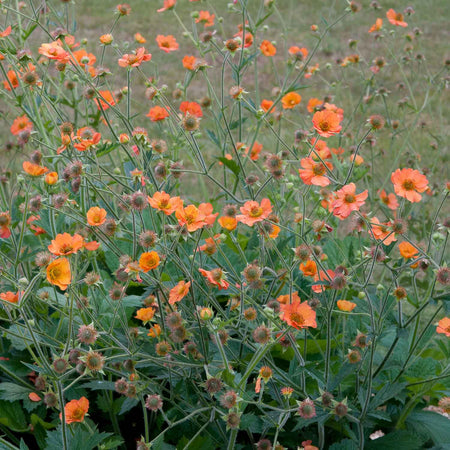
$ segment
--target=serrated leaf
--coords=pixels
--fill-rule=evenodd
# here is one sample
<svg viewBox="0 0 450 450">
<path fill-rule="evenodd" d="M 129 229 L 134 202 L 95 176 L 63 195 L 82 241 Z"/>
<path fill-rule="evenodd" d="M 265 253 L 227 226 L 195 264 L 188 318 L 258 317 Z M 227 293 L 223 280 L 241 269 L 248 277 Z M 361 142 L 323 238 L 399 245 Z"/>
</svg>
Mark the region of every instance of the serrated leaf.
<svg viewBox="0 0 450 450">
<path fill-rule="evenodd" d="M 230 170 L 231 170 L 236 177 L 238 177 L 240 172 L 240 168 L 238 164 L 235 161 L 227 159 L 228 158 L 222 157 L 217 157 L 216 159 L 222 163 L 224 165 Z"/>
<path fill-rule="evenodd" d="M 422 436 L 425 436 L 433 440 L 434 444 L 441 444 L 446 443 L 450 444 L 450 420 L 442 415 L 431 411 L 416 411 L 411 413 L 406 420 L 406 424 L 409 429 L 414 431 Z"/>
</svg>

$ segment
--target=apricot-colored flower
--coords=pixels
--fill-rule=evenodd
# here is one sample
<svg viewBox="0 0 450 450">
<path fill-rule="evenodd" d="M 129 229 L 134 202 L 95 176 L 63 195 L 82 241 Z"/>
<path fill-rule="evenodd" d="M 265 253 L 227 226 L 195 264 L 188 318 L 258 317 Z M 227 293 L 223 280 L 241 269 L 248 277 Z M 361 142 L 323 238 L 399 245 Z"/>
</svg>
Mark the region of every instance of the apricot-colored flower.
<svg viewBox="0 0 450 450">
<path fill-rule="evenodd" d="M 174 304 L 180 301 L 188 294 L 191 284 L 190 280 L 188 283 L 182 280 L 170 290 L 169 295 L 169 304 Z"/>
<path fill-rule="evenodd" d="M 148 196 L 148 201 L 151 207 L 158 210 L 163 212 L 167 215 L 171 215 L 174 212 L 179 208 L 183 206 L 183 201 L 180 197 L 176 196 L 177 197 L 171 197 L 167 192 L 162 191 L 160 192 L 155 192 L 153 197 Z"/>
<path fill-rule="evenodd" d="M 74 399 L 67 403 L 64 408 L 65 416 L 65 423 L 70 424 L 76 422 L 83 422 L 84 418 L 87 413 L 89 409 L 89 400 L 83 396 L 79 400 Z"/>
<path fill-rule="evenodd" d="M 347 300 L 338 300 L 337 302 L 337 306 L 339 310 L 347 312 L 351 312 L 357 305 L 355 305 L 357 304 Z"/>
<path fill-rule="evenodd" d="M 33 128 L 33 124 L 31 120 L 25 115 L 15 118 L 11 126 L 10 130 L 13 135 L 17 135 L 23 131 L 31 132 Z"/>
<path fill-rule="evenodd" d="M 332 136 L 340 132 L 342 128 L 340 124 L 340 119 L 339 115 L 334 112 L 330 110 L 324 110 L 322 111 L 317 111 L 313 116 L 312 120 L 314 128 L 320 136 L 327 138 Z"/>
<path fill-rule="evenodd" d="M 302 47 L 295 46 L 291 46 L 288 50 L 288 53 L 293 56 L 300 60 L 304 60 L 306 59 L 308 55 L 308 51 L 306 48 Z"/>
<path fill-rule="evenodd" d="M 50 59 L 56 60 L 63 63 L 68 63 L 70 59 L 70 54 L 65 50 L 62 47 L 61 41 L 58 40 L 51 43 L 43 43 L 39 48 L 38 52 L 43 55 Z"/>
<path fill-rule="evenodd" d="M 135 41 L 140 44 L 144 44 L 146 43 L 146 39 L 143 37 L 141 33 L 135 33 L 134 36 Z"/>
<path fill-rule="evenodd" d="M 47 279 L 50 284 L 58 286 L 62 291 L 66 290 L 68 286 L 71 282 L 71 275 L 70 264 L 68 259 L 64 257 L 56 259 L 49 264 L 46 271 Z"/>
<path fill-rule="evenodd" d="M 383 20 L 381 18 L 377 18 L 375 24 L 370 28 L 368 32 L 371 33 L 377 31 L 378 31 L 382 28 Z"/>
<path fill-rule="evenodd" d="M 324 108 L 323 107 L 324 102 L 323 101 L 316 98 L 312 98 L 308 101 L 307 108 L 308 112 L 312 113 L 313 112 L 319 111 Z"/>
<path fill-rule="evenodd" d="M 96 61 L 96 56 L 91 53 L 85 52 L 87 51 L 83 49 L 79 49 L 81 50 L 74 51 L 72 55 L 71 56 L 71 63 L 80 65 L 82 67 L 88 66 L 92 66 Z"/>
<path fill-rule="evenodd" d="M 390 8 L 386 13 L 386 16 L 390 23 L 396 26 L 405 27 L 407 27 L 408 24 L 404 21 L 404 17 L 401 13 L 397 13 L 394 9 Z"/>
<path fill-rule="evenodd" d="M 39 215 L 33 215 L 29 217 L 26 222 L 30 229 L 33 231 L 34 235 L 38 236 L 44 234 L 46 234 L 46 230 L 41 227 L 32 223 L 35 221 L 39 221 L 41 219 Z"/>
<path fill-rule="evenodd" d="M 323 160 L 332 158 L 331 152 L 328 146 L 327 145 L 326 141 L 317 138 L 313 138 L 309 141 L 313 147 L 311 150 L 310 156 L 315 160 L 319 160 L 319 158 Z"/>
<path fill-rule="evenodd" d="M 94 226 L 99 226 L 106 222 L 107 213 L 106 210 L 97 206 L 94 206 L 89 209 L 87 213 L 87 221 L 89 225 Z"/>
<path fill-rule="evenodd" d="M 176 51 L 179 49 L 179 45 L 173 35 L 166 35 L 168 36 L 161 35 L 157 35 L 156 39 L 157 45 L 158 43 L 159 48 L 167 53 L 171 52 Z"/>
<path fill-rule="evenodd" d="M 289 92 L 282 97 L 281 101 L 283 109 L 291 109 L 301 102 L 301 97 L 298 93 L 294 92 Z"/>
<path fill-rule="evenodd" d="M 359 194 L 355 194 L 356 188 L 355 183 L 351 183 L 344 186 L 339 190 L 334 193 L 334 198 L 330 204 L 330 208 L 333 214 L 340 219 L 343 220 L 349 216 L 352 211 L 358 211 L 363 204 L 364 206 L 365 200 L 368 196 L 368 191 L 366 190 Z"/>
<path fill-rule="evenodd" d="M 325 289 L 329 287 L 329 285 L 330 281 L 334 278 L 335 274 L 334 270 L 329 269 L 325 271 L 321 270 L 314 276 L 314 281 L 316 282 L 318 281 L 322 283 L 322 284 L 316 284 L 311 286 L 311 289 L 316 293 L 320 293 L 325 291 Z M 324 283 L 328 283 L 327 284 L 323 284 Z"/>
<path fill-rule="evenodd" d="M 158 105 L 155 106 L 151 108 L 146 116 L 149 117 L 152 122 L 162 121 L 163 120 L 169 116 L 169 113 L 167 109 Z"/>
<path fill-rule="evenodd" d="M 284 321 L 289 325 L 297 329 L 307 328 L 308 327 L 317 328 L 316 317 L 316 312 L 310 307 L 306 301 L 302 303 L 298 300 L 296 300 L 291 303 L 285 304 L 280 304 L 280 318 Z"/>
<path fill-rule="evenodd" d="M 274 56 L 276 53 L 276 48 L 270 41 L 266 40 L 265 40 L 261 42 L 260 49 L 263 55 L 270 57 L 270 56 Z"/>
<path fill-rule="evenodd" d="M 299 269 L 304 275 L 305 276 L 315 276 L 317 273 L 317 265 L 314 260 L 309 260 L 300 264 Z"/>
<path fill-rule="evenodd" d="M 379 196 L 381 200 L 388 208 L 392 210 L 396 210 L 398 208 L 399 204 L 395 195 L 396 194 L 391 193 L 387 195 L 384 189 L 379 192 Z"/>
<path fill-rule="evenodd" d="M 160 12 L 163 12 L 167 10 L 173 9 L 176 4 L 176 0 L 164 0 L 163 5 L 163 7 L 157 10 L 158 14 Z"/>
<path fill-rule="evenodd" d="M 400 254 L 403 258 L 407 259 L 416 258 L 419 253 L 419 250 L 408 242 L 404 241 L 399 244 L 399 248 Z"/>
<path fill-rule="evenodd" d="M 145 273 L 149 272 L 148 271 L 156 269 L 159 266 L 160 262 L 160 258 L 157 252 L 156 251 L 152 251 L 150 252 L 146 252 L 141 255 L 139 259 L 139 266 L 141 270 Z"/>
<path fill-rule="evenodd" d="M 330 181 L 325 174 L 327 173 L 326 167 L 327 168 L 332 171 L 333 165 L 329 162 L 316 162 L 311 157 L 303 158 L 300 162 L 303 169 L 299 169 L 299 173 L 300 177 L 304 183 L 308 185 L 327 186 L 330 184 Z"/>
<path fill-rule="evenodd" d="M 222 269 L 218 268 L 208 271 L 201 268 L 199 268 L 199 272 L 205 277 L 210 284 L 217 286 L 219 290 L 226 289 L 228 289 L 229 285 L 229 283 L 224 279 L 225 275 L 225 274 Z"/>
<path fill-rule="evenodd" d="M 273 101 L 265 99 L 263 99 L 260 104 L 260 108 L 265 112 L 267 113 L 268 112 L 273 113 L 277 110 L 275 109 L 277 108 L 273 107 L 274 103 Z"/>
<path fill-rule="evenodd" d="M 421 174 L 419 171 L 409 168 L 405 168 L 403 169 L 397 169 L 391 176 L 391 180 L 394 186 L 395 193 L 399 196 L 405 198 L 411 202 L 418 202 L 423 198 L 419 193 L 426 191 L 428 187 L 428 180 L 425 175 Z"/>
<path fill-rule="evenodd" d="M 0 212 L 0 238 L 2 239 L 6 239 L 10 237 L 11 235 L 10 224 L 11 226 L 11 217 L 8 211 L 4 212 Z"/>
<path fill-rule="evenodd" d="M 75 148 L 79 151 L 85 151 L 89 149 L 93 146 L 99 143 L 101 138 L 101 133 L 97 132 L 91 127 L 83 127 L 78 129 L 76 135 L 73 139 L 78 142 L 74 144 L 74 148 Z"/>
<path fill-rule="evenodd" d="M 184 68 L 191 71 L 195 70 L 196 63 L 197 59 L 195 56 L 185 55 L 183 58 L 182 63 Z"/>
<path fill-rule="evenodd" d="M 143 62 L 151 60 L 152 56 L 150 53 L 146 53 L 146 49 L 143 47 L 137 49 L 131 54 L 124 54 L 118 61 L 119 67 L 136 67 L 140 66 Z"/>
<path fill-rule="evenodd" d="M 189 114 L 196 117 L 200 118 L 204 115 L 203 114 L 201 107 L 197 102 L 191 102 L 185 101 L 181 103 L 179 108 L 181 112 L 185 115 Z"/>
<path fill-rule="evenodd" d="M 103 34 L 105 35 L 101 35 L 99 39 L 101 43 L 101 44 L 106 45 L 110 45 L 113 41 L 114 39 L 112 34 Z"/>
<path fill-rule="evenodd" d="M 77 234 L 72 236 L 68 233 L 65 233 L 56 235 L 54 240 L 52 240 L 50 245 L 48 246 L 48 250 L 53 254 L 58 256 L 62 256 L 76 253 L 84 247 L 84 239 L 81 235 Z"/>
<path fill-rule="evenodd" d="M 34 402 L 38 402 L 41 401 L 41 397 L 36 393 L 34 392 L 30 392 L 28 395 L 29 400 Z"/>
<path fill-rule="evenodd" d="M 154 316 L 155 312 L 154 308 L 150 307 L 146 307 L 148 308 L 142 308 L 136 311 L 136 316 L 134 317 L 140 320 L 143 321 L 144 324 L 152 320 Z"/>
<path fill-rule="evenodd" d="M 260 204 L 255 201 L 248 201 L 240 208 L 241 214 L 236 216 L 237 220 L 249 226 L 253 226 L 255 223 L 260 222 L 265 219 L 270 215 L 272 211 L 272 207 L 269 199 L 263 198 Z"/>
<path fill-rule="evenodd" d="M 227 216 L 223 216 L 218 219 L 218 223 L 219 223 L 221 227 L 226 229 L 229 231 L 233 231 L 237 226 L 238 221 L 237 221 L 236 217 Z"/>
<path fill-rule="evenodd" d="M 450 317 L 445 317 L 439 321 L 438 324 L 436 331 L 437 333 L 441 333 L 447 335 L 445 336 L 450 337 Z"/>
<path fill-rule="evenodd" d="M 107 90 L 101 90 L 103 91 L 99 91 L 99 98 L 95 98 L 94 101 L 96 103 L 98 110 L 102 110 L 100 109 L 106 110 L 117 103 L 114 95 L 111 91 Z"/>
<path fill-rule="evenodd" d="M 211 14 L 207 11 L 199 11 L 198 16 L 195 20 L 195 23 L 201 23 L 203 24 L 205 28 L 210 27 L 214 25 L 215 15 Z"/>
<path fill-rule="evenodd" d="M 381 240 L 384 245 L 389 245 L 396 240 L 395 233 L 388 227 L 392 224 L 388 223 L 381 223 L 377 217 L 373 217 L 370 222 L 370 230 L 374 238 L 378 240 Z"/>
<path fill-rule="evenodd" d="M 47 173 L 44 180 L 46 184 L 51 185 L 55 185 L 58 180 L 58 173 L 56 172 L 50 172 L 48 173 Z"/>
<path fill-rule="evenodd" d="M 14 70 L 10 70 L 7 72 L 7 76 L 8 80 L 3 80 L 3 85 L 6 90 L 10 91 L 19 87 L 19 81 L 16 73 Z"/>
<path fill-rule="evenodd" d="M 298 291 L 294 291 L 293 290 L 292 295 L 288 294 L 286 294 L 278 296 L 276 300 L 281 304 L 287 304 L 296 302 L 300 302 L 301 300 L 298 294 Z"/>
<path fill-rule="evenodd" d="M 24 291 L 19 291 L 16 293 L 9 291 L 8 291 L 4 293 L 0 293 L 0 299 L 1 299 L 10 303 L 14 303 L 14 304 L 18 303 L 20 299 L 24 293 Z"/>
<path fill-rule="evenodd" d="M 48 168 L 33 163 L 29 161 L 24 161 L 22 165 L 23 169 L 28 175 L 35 176 L 35 177 L 40 176 L 48 172 Z"/>
<path fill-rule="evenodd" d="M 9 27 L 5 28 L 3 32 L 0 32 L 0 38 L 2 38 L 6 37 L 10 35 L 12 31 L 12 27 L 11 26 L 7 26 Z"/>
</svg>

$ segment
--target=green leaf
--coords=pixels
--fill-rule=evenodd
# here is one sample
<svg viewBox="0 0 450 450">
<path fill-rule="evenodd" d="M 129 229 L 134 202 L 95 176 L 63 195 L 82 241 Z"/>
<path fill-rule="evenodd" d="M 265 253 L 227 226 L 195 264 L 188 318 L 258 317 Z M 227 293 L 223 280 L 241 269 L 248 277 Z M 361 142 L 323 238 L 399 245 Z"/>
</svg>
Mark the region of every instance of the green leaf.
<svg viewBox="0 0 450 450">
<path fill-rule="evenodd" d="M 329 448 L 329 450 L 355 450 L 359 449 L 355 442 L 349 439 L 345 439 L 337 443 L 332 444 Z"/>
<path fill-rule="evenodd" d="M 222 157 L 216 157 L 216 159 L 223 163 L 227 168 L 233 172 L 236 177 L 238 177 L 239 176 L 240 168 L 238 164 L 235 161 L 227 159 L 228 158 Z"/>
<path fill-rule="evenodd" d="M 435 444 L 448 444 L 450 448 L 450 423 L 449 419 L 440 414 L 429 411 L 416 411 L 411 413 L 406 420 L 407 429 L 413 430 L 420 435 L 432 439 Z"/>
<path fill-rule="evenodd" d="M 28 394 L 33 391 L 32 389 L 12 383 L 8 382 L 0 383 L 0 399 L 12 402 L 28 398 Z"/>
<path fill-rule="evenodd" d="M 406 383 L 398 383 L 392 384 L 388 383 L 382 387 L 375 396 L 370 403 L 370 409 L 375 409 L 390 399 L 397 396 L 397 394 L 405 390 Z"/>
<path fill-rule="evenodd" d="M 406 449 L 411 450 L 422 449 L 423 440 L 422 440 L 414 433 L 403 430 L 397 430 L 382 437 L 368 442 L 364 450 L 395 450 Z"/>
<path fill-rule="evenodd" d="M 24 432 L 28 430 L 28 423 L 27 421 L 21 405 L 19 402 L 11 402 L 0 400 L 0 424 L 4 425 L 13 431 L 20 432 Z"/>
</svg>

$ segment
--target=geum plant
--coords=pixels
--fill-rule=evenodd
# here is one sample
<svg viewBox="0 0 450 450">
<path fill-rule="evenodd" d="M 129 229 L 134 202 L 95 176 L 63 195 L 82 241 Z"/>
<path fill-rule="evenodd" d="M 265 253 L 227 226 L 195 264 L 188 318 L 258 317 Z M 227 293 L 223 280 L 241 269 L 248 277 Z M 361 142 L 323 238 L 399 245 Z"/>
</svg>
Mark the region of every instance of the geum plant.
<svg viewBox="0 0 450 450">
<path fill-rule="evenodd" d="M 307 45 L 286 34 L 271 42 L 271 24 L 283 19 L 276 1 L 234 1 L 220 21 L 211 3 L 165 1 L 155 14 L 165 34 L 164 19 L 172 14 L 178 24 L 174 35 L 158 34 L 149 41 L 137 32 L 134 45 L 113 38 L 132 13 L 130 5 L 118 4 L 110 30 L 98 30 L 98 42 L 79 42 L 75 28 L 74 5 L 67 2 L 6 2 L 0 42 L 4 120 L 9 122 L 7 153 L 0 185 L 1 326 L 0 440 L 4 448 L 89 449 L 93 448 L 216 449 L 389 449 L 447 448 L 450 444 L 449 349 L 449 270 L 445 262 L 449 221 L 445 216 L 449 191 L 438 157 L 426 171 L 419 160 L 408 155 L 421 135 L 421 117 L 439 100 L 446 83 L 442 67 L 411 70 L 411 54 L 421 33 L 413 33 L 413 48 L 402 50 L 399 45 L 409 26 L 397 11 L 362 11 L 354 1 L 302 34 Z M 333 71 L 321 49 L 342 23 L 349 27 L 367 21 L 361 40 L 370 41 L 367 52 L 386 52 L 371 67 L 359 53 L 341 58 Z M 176 59 L 176 69 L 165 66 L 163 54 L 180 54 L 183 46 L 190 52 Z M 385 66 L 390 63 L 397 91 L 388 93 Z M 409 97 L 396 104 L 403 88 Z"/>
</svg>

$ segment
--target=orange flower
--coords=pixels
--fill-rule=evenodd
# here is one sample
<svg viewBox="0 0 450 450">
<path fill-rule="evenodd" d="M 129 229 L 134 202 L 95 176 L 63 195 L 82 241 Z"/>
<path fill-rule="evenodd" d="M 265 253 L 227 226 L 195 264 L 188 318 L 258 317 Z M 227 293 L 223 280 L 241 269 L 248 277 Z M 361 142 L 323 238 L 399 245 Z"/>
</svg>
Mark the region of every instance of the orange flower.
<svg viewBox="0 0 450 450">
<path fill-rule="evenodd" d="M 266 40 L 265 40 L 261 42 L 260 49 L 263 55 L 268 56 L 274 56 L 276 53 L 276 48 L 270 41 Z"/>
<path fill-rule="evenodd" d="M 13 135 L 17 135 L 23 131 L 26 131 L 31 132 L 33 128 L 33 124 L 29 118 L 25 115 L 15 118 L 11 126 L 10 130 Z"/>
<path fill-rule="evenodd" d="M 9 26 L 2 32 L 0 32 L 0 38 L 6 37 L 10 35 L 12 31 L 12 27 L 10 26 Z"/>
<path fill-rule="evenodd" d="M 146 116 L 150 118 L 152 122 L 162 121 L 163 120 L 169 116 L 169 113 L 165 107 L 162 107 L 157 105 L 151 108 Z"/>
<path fill-rule="evenodd" d="M 299 269 L 304 275 L 305 276 L 315 276 L 317 273 L 317 266 L 314 260 L 309 260 L 304 263 L 302 262 L 299 267 Z"/>
<path fill-rule="evenodd" d="M 375 24 L 370 28 L 368 32 L 371 33 L 377 31 L 378 31 L 382 28 L 383 20 L 381 18 L 377 18 Z"/>
<path fill-rule="evenodd" d="M 297 329 L 300 329 L 308 327 L 317 328 L 316 318 L 316 314 L 314 310 L 310 307 L 306 301 L 302 303 L 298 300 L 296 300 L 290 304 L 284 304 L 280 305 L 281 314 L 280 315 L 281 320 L 285 321 L 289 325 Z"/>
<path fill-rule="evenodd" d="M 152 251 L 150 252 L 146 252 L 141 255 L 139 259 L 139 266 L 141 270 L 145 273 L 155 269 L 159 266 L 160 262 L 160 258 L 157 252 L 156 251 Z"/>
<path fill-rule="evenodd" d="M 24 292 L 25 291 L 20 291 L 16 293 L 9 291 L 8 292 L 2 293 L 0 293 L 0 299 L 1 299 L 10 303 L 14 303 L 14 304 L 18 303 Z"/>
<path fill-rule="evenodd" d="M 142 44 L 146 43 L 146 39 L 139 33 L 135 33 L 134 38 L 137 43 Z"/>
<path fill-rule="evenodd" d="M 341 220 L 343 220 L 349 216 L 352 211 L 358 211 L 362 205 L 364 205 L 366 199 L 368 195 L 368 191 L 366 190 L 359 194 L 355 194 L 356 188 L 355 183 L 350 183 L 334 193 L 334 198 L 330 204 L 330 208 L 333 214 Z"/>
<path fill-rule="evenodd" d="M 399 205 L 397 200 L 395 194 L 391 193 L 387 195 L 384 189 L 379 192 L 379 196 L 381 200 L 388 208 L 392 210 L 396 210 L 397 209 Z"/>
<path fill-rule="evenodd" d="M 331 157 L 331 152 L 328 146 L 327 145 L 326 141 L 317 138 L 313 138 L 309 141 L 313 147 L 311 150 L 311 155 L 314 160 L 318 160 L 319 158 L 323 160 L 332 158 Z"/>
<path fill-rule="evenodd" d="M 106 220 L 107 214 L 106 210 L 97 206 L 90 208 L 87 213 L 87 221 L 89 225 L 94 226 L 99 226 L 103 224 Z"/>
<path fill-rule="evenodd" d="M 163 7 L 157 10 L 158 13 L 161 12 L 168 10 L 173 9 L 176 3 L 176 0 L 164 0 L 163 5 Z"/>
<path fill-rule="evenodd" d="M 28 396 L 29 400 L 34 402 L 38 402 L 41 401 L 41 397 L 36 393 L 34 392 L 30 392 Z"/>
<path fill-rule="evenodd" d="M 107 90 L 102 90 L 104 91 L 99 91 L 99 98 L 95 98 L 94 101 L 96 104 L 99 110 L 104 109 L 102 110 L 106 110 L 111 106 L 115 106 L 116 102 L 114 95 L 111 91 Z"/>
<path fill-rule="evenodd" d="M 391 8 L 387 11 L 386 16 L 390 23 L 396 26 L 407 27 L 408 24 L 404 21 L 404 16 L 400 13 L 395 12 L 395 10 Z"/>
<path fill-rule="evenodd" d="M 207 271 L 201 268 L 199 268 L 199 272 L 205 277 L 210 284 L 215 285 L 217 286 L 219 290 L 226 289 L 228 289 L 229 285 L 229 284 L 224 278 L 225 274 L 222 269 L 218 268 L 214 269 L 210 271 Z"/>
<path fill-rule="evenodd" d="M 11 91 L 12 89 L 16 89 L 19 85 L 19 80 L 18 80 L 16 72 L 12 70 L 7 71 L 7 76 L 8 80 L 3 80 L 3 85 L 6 90 Z"/>
<path fill-rule="evenodd" d="M 296 57 L 297 59 L 302 60 L 306 59 L 308 55 L 308 51 L 307 49 L 303 47 L 301 48 L 297 46 L 291 46 L 288 51 L 289 54 Z"/>
<path fill-rule="evenodd" d="M 329 287 L 329 284 L 335 275 L 334 271 L 330 269 L 329 269 L 325 271 L 319 270 L 319 271 L 314 277 L 314 281 L 319 281 L 322 283 L 328 283 L 326 284 L 316 284 L 311 286 L 311 289 L 316 293 L 320 293 L 325 291 L 325 289 Z"/>
<path fill-rule="evenodd" d="M 41 227 L 34 224 L 33 223 L 34 221 L 38 221 L 41 219 L 39 215 L 33 215 L 29 217 L 26 222 L 29 226 L 29 228 L 33 231 L 36 236 L 43 234 L 46 234 L 46 230 Z"/>
<path fill-rule="evenodd" d="M 253 226 L 255 223 L 260 222 L 265 219 L 270 215 L 272 211 L 272 207 L 269 199 L 263 198 L 260 204 L 255 201 L 248 201 L 240 208 L 241 214 L 236 216 L 237 220 L 249 226 Z"/>
<path fill-rule="evenodd" d="M 68 286 L 71 282 L 71 273 L 69 261 L 67 258 L 63 257 L 55 260 L 49 264 L 46 271 L 47 279 L 50 284 L 58 286 L 62 291 L 66 290 Z"/>
<path fill-rule="evenodd" d="M 339 115 L 332 111 L 328 110 L 324 110 L 322 111 L 317 111 L 314 115 L 312 120 L 314 128 L 320 136 L 327 138 L 332 136 L 340 132 L 342 128 L 340 124 L 340 119 Z"/>
<path fill-rule="evenodd" d="M 65 420 L 66 424 L 70 424 L 76 422 L 83 422 L 84 418 L 87 413 L 89 409 L 89 400 L 83 396 L 79 400 L 74 399 L 67 403 L 64 408 L 65 416 Z M 60 416 L 61 419 L 61 413 Z"/>
<path fill-rule="evenodd" d="M 290 294 L 280 295 L 276 300 L 281 304 L 287 304 L 296 302 L 300 302 L 301 300 L 298 294 L 298 291 L 293 291 L 291 296 Z"/>
<path fill-rule="evenodd" d="M 323 101 L 316 98 L 312 98 L 308 101 L 307 108 L 308 112 L 310 112 L 310 113 L 318 111 L 322 109 L 321 107 L 323 107 Z"/>
<path fill-rule="evenodd" d="M 197 58 L 194 56 L 185 55 L 182 61 L 183 67 L 188 70 L 192 71 L 195 70 L 195 66 L 196 64 Z"/>
<path fill-rule="evenodd" d="M 38 52 L 43 55 L 50 59 L 56 60 L 63 63 L 68 63 L 70 59 L 70 54 L 62 48 L 60 40 L 49 43 L 43 43 L 39 48 Z"/>
<path fill-rule="evenodd" d="M 75 148 L 79 151 L 85 151 L 97 144 L 98 144 L 101 138 L 101 133 L 97 132 L 91 127 L 83 127 L 78 129 L 74 140 L 78 141 L 78 143 L 74 144 L 74 148 Z"/>
<path fill-rule="evenodd" d="M 11 217 L 8 210 L 5 212 L 0 212 L 0 238 L 3 239 L 9 238 L 11 235 L 10 227 L 11 223 Z"/>
<path fill-rule="evenodd" d="M 138 310 L 137 310 L 135 318 L 139 319 L 139 320 L 143 321 L 144 324 L 152 320 L 156 311 L 153 308 L 149 307 L 145 308 L 142 308 Z"/>
<path fill-rule="evenodd" d="M 73 56 L 71 58 L 71 62 L 74 64 L 78 64 L 82 67 L 85 67 L 85 65 L 92 66 L 96 61 L 96 56 L 91 53 L 87 53 L 85 49 L 81 49 L 73 52 Z"/>
<path fill-rule="evenodd" d="M 80 235 L 76 233 L 73 237 L 68 233 L 64 233 L 62 234 L 58 234 L 48 247 L 48 250 L 53 254 L 59 256 L 63 256 L 71 254 L 76 253 L 84 247 L 84 238 Z"/>
<path fill-rule="evenodd" d="M 308 185 L 327 186 L 330 184 L 330 180 L 325 176 L 326 172 L 326 166 L 329 170 L 333 170 L 333 165 L 328 162 L 316 162 L 310 157 L 306 158 L 303 158 L 300 162 L 303 169 L 299 169 L 299 173 L 300 177 L 304 183 Z"/>
<path fill-rule="evenodd" d="M 218 223 L 219 223 L 221 227 L 226 229 L 229 231 L 233 231 L 237 226 L 238 221 L 237 221 L 236 217 L 227 216 L 223 216 L 218 219 Z"/>
<path fill-rule="evenodd" d="M 344 300 L 338 300 L 337 303 L 338 309 L 342 311 L 349 312 L 351 312 L 357 305 L 354 303 L 350 301 Z"/>
<path fill-rule="evenodd" d="M 267 112 L 274 113 L 276 110 L 276 108 L 273 108 L 274 102 L 266 99 L 263 99 L 261 102 L 260 107 L 263 111 L 267 113 Z"/>
<path fill-rule="evenodd" d="M 151 207 L 158 210 L 163 212 L 167 215 L 171 215 L 174 212 L 179 208 L 183 206 L 183 200 L 179 197 L 172 197 L 168 194 L 163 191 L 159 192 L 155 192 L 153 197 L 148 196 L 148 201 Z"/>
<path fill-rule="evenodd" d="M 162 331 L 160 326 L 157 324 L 153 325 L 155 326 L 150 327 L 149 331 L 147 335 L 153 338 L 160 336 Z"/>
<path fill-rule="evenodd" d="M 377 217 L 373 217 L 370 224 L 370 230 L 374 238 L 378 240 L 381 240 L 384 245 L 389 245 L 396 240 L 395 233 L 388 228 L 391 223 L 381 223 Z"/>
<path fill-rule="evenodd" d="M 181 112 L 185 115 L 189 114 L 196 117 L 201 118 L 203 115 L 201 107 L 197 102 L 191 102 L 185 101 L 181 103 L 179 108 Z"/>
<path fill-rule="evenodd" d="M 48 168 L 33 163 L 29 161 L 24 161 L 22 165 L 24 171 L 28 174 L 32 176 L 40 176 L 48 172 Z"/>
<path fill-rule="evenodd" d="M 213 26 L 214 24 L 215 15 L 213 13 L 212 15 L 207 11 L 199 11 L 199 15 L 197 19 L 196 17 L 195 23 L 203 23 L 205 28 Z"/>
<path fill-rule="evenodd" d="M 58 173 L 56 172 L 50 172 L 46 174 L 45 179 L 45 183 L 49 185 L 55 185 L 58 180 Z"/>
<path fill-rule="evenodd" d="M 281 101 L 283 109 L 291 109 L 301 102 L 301 97 L 298 93 L 294 92 L 289 92 L 282 97 Z"/>
<path fill-rule="evenodd" d="M 124 54 L 118 61 L 119 67 L 136 67 L 140 66 L 143 62 L 151 60 L 152 56 L 151 54 L 147 53 L 145 47 L 141 47 L 137 49 L 131 54 Z"/>
<path fill-rule="evenodd" d="M 169 295 L 169 304 L 174 304 L 180 301 L 188 294 L 190 286 L 191 286 L 191 282 L 186 282 L 182 280 L 175 286 L 170 290 Z"/>
<path fill-rule="evenodd" d="M 168 36 L 161 35 L 157 35 L 156 39 L 157 45 L 158 43 L 159 48 L 167 53 L 174 51 L 176 51 L 179 49 L 179 45 L 173 35 L 166 35 Z"/>
<path fill-rule="evenodd" d="M 411 202 L 418 202 L 423 198 L 419 193 L 426 191 L 428 187 L 428 181 L 425 175 L 422 175 L 419 171 L 409 168 L 405 168 L 403 169 L 397 169 L 391 176 L 391 180 L 394 185 L 395 193 L 399 196 L 405 198 Z"/>
<path fill-rule="evenodd" d="M 439 321 L 438 324 L 436 331 L 437 333 L 441 333 L 447 335 L 445 336 L 450 337 L 450 319 L 449 317 L 445 317 Z"/>
<path fill-rule="evenodd" d="M 419 250 L 408 242 L 404 241 L 399 244 L 399 250 L 402 257 L 406 259 L 416 258 L 419 252 Z"/>
<path fill-rule="evenodd" d="M 195 231 L 207 225 L 212 225 L 217 217 L 218 213 L 212 214 L 213 208 L 211 204 L 207 203 L 201 203 L 198 208 L 193 205 L 189 205 L 186 207 L 181 206 L 176 210 L 175 214 L 180 226 L 186 226 L 188 231 L 191 232 Z"/>
<path fill-rule="evenodd" d="M 99 39 L 101 43 L 101 44 L 106 45 L 110 45 L 113 41 L 114 39 L 112 35 L 110 34 L 103 34 L 105 35 L 101 35 Z"/>
</svg>

